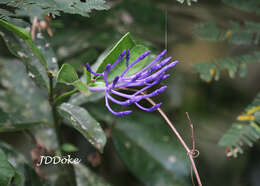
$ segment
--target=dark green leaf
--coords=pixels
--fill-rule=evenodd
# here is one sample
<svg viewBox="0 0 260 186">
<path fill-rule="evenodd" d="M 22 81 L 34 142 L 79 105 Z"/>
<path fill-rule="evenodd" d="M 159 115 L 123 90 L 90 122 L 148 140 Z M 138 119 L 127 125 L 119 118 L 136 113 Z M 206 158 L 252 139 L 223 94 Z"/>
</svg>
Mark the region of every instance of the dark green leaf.
<svg viewBox="0 0 260 186">
<path fill-rule="evenodd" d="M 165 127 L 165 124 L 155 117 L 147 116 L 141 116 L 146 119 L 139 118 L 138 122 L 129 121 L 121 119 L 118 123 L 112 133 L 112 138 L 113 136 L 115 146 L 121 158 L 129 169 L 141 180 L 147 185 L 168 185 L 166 186 L 175 185 L 173 186 L 182 185 L 186 185 L 189 174 L 188 161 L 187 156 L 182 147 L 179 143 L 176 138 L 169 134 L 169 129 Z"/>
<path fill-rule="evenodd" d="M 9 163 L 7 158 L 4 152 L 0 148 L 0 185 L 6 186 L 11 184 L 12 179 L 15 177 L 16 173 L 16 172 L 12 165 Z"/>
<path fill-rule="evenodd" d="M 189 161 L 186 153 L 181 145 L 175 136 L 161 119 L 151 114 L 143 113 L 137 114 L 132 114 L 128 116 L 117 119 L 115 125 L 113 125 L 112 136 L 116 149 L 120 157 L 125 164 L 134 174 L 137 177 L 146 185 L 164 185 L 171 186 L 169 185 L 180 186 L 187 185 L 189 179 L 190 169 Z M 112 125 L 113 119 L 109 111 L 92 107 L 88 109 L 99 119 L 107 122 L 107 124 Z"/>
<path fill-rule="evenodd" d="M 104 0 L 89 0 L 85 2 L 78 1 L 74 0 L 48 0 L 44 1 L 38 0 L 23 0 L 15 1 L 5 0 L 1 0 L 0 4 L 5 4 L 13 8 L 15 7 L 15 11 L 16 15 L 25 15 L 33 17 L 38 17 L 42 18 L 45 15 L 51 14 L 55 16 L 60 14 L 60 12 L 68 13 L 73 14 L 79 14 L 83 16 L 88 16 L 92 9 L 97 10 L 105 10 L 109 8 L 108 5 L 106 5 Z M 3 12 L 0 12 L 5 14 L 2 15 L 6 16 L 10 15 Z"/>
<path fill-rule="evenodd" d="M 106 136 L 103 130 L 100 125 L 84 108 L 66 103 L 64 103 L 57 108 L 59 112 L 62 117 L 70 122 L 71 126 L 78 130 L 89 142 L 101 152 L 103 152 L 103 149 L 106 143 Z"/>
<path fill-rule="evenodd" d="M 0 132 L 9 131 L 13 131 L 25 129 L 42 123 L 46 124 L 51 122 L 50 108 L 47 99 L 47 94 L 35 86 L 28 76 L 23 65 L 15 60 L 0 60 L 2 65 L 0 76 L 1 83 L 7 90 L 0 90 L 0 103 L 1 107 L 0 112 Z"/>
</svg>

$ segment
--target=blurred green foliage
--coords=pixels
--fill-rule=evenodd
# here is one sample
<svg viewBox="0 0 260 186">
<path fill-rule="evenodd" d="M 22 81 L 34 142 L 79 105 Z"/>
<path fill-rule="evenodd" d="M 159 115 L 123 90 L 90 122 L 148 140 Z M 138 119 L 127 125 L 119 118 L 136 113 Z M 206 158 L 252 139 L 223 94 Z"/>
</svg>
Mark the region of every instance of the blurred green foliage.
<svg viewBox="0 0 260 186">
<path fill-rule="evenodd" d="M 168 91 L 158 99 L 164 103 L 163 108 L 187 141 L 191 141 L 189 125 L 184 115 L 184 111 L 189 111 L 194 123 L 197 147 L 200 151 L 200 156 L 197 160 L 203 183 L 213 186 L 217 185 L 252 186 L 259 186 L 259 150 L 258 139 L 260 135 L 259 128 L 259 94 L 248 108 L 237 118 L 237 122 L 225 133 L 233 119 L 259 90 L 258 81 L 250 84 L 248 80 L 243 84 L 243 79 L 237 79 L 237 73 L 244 77 L 254 63 L 259 61 L 259 2 L 255 0 L 224 1 L 229 7 L 217 1 L 188 1 L 122 0 L 114 0 L 106 2 L 102 0 L 57 0 L 53 1 L 27 0 L 1 0 L 0 5 L 0 52 L 0 185 L 27 185 L 83 186 L 114 185 L 139 186 L 143 185 L 178 186 L 191 185 L 189 160 L 183 148 L 157 113 L 145 113 L 134 108 L 134 113 L 128 117 L 116 118 L 104 107 L 104 93 L 92 93 L 87 88 L 87 84 L 103 85 L 102 79 L 92 82 L 88 73 L 82 69 L 86 62 L 90 63 L 95 71 L 102 72 L 106 64 L 114 62 L 123 49 L 130 48 L 135 58 L 147 49 L 156 54 L 166 46 L 170 55 L 178 55 L 177 45 L 184 44 L 193 45 L 192 26 L 194 35 L 213 41 L 222 42 L 225 47 L 231 48 L 230 56 L 221 55 L 220 59 L 199 63 L 192 61 L 194 68 L 200 75 L 201 79 L 211 83 L 203 83 L 193 74 L 188 62 L 184 60 L 172 74 L 172 78 L 163 83 L 168 85 Z M 38 168 L 35 165 L 40 155 L 68 155 L 81 158 L 81 164 L 70 166 L 55 166 L 45 165 Z M 243 152 L 242 145 L 257 145 L 235 160 L 226 160 L 224 150 L 217 146 L 219 140 L 219 146 L 227 147 L 227 156 L 237 156 L 237 152 Z M 183 57 L 193 53 L 198 56 L 208 53 L 198 44 L 200 54 L 186 47 L 182 53 Z M 110 79 L 122 71 L 123 67 L 118 67 Z M 215 47 L 214 51 L 222 54 L 225 49 Z M 224 76 L 222 71 L 227 71 L 233 82 Z M 143 63 L 130 73 L 134 73 L 142 67 Z M 250 13 L 245 15 L 236 8 Z M 220 82 L 211 82 L 221 78 Z M 122 109 L 116 104 L 115 108 Z"/>
<path fill-rule="evenodd" d="M 194 27 L 194 33 L 203 38 L 213 41 L 227 42 L 238 47 L 247 47 L 250 49 L 237 56 L 234 56 L 218 59 L 212 62 L 210 62 L 195 64 L 194 67 L 200 74 L 201 79 L 210 82 L 212 79 L 219 80 L 220 71 L 226 70 L 231 78 L 235 78 L 235 75 L 239 72 L 240 77 L 246 77 L 247 65 L 251 63 L 260 63 L 260 57 L 259 47 L 260 41 L 260 21 L 249 21 L 242 17 L 241 19 L 229 22 L 227 26 L 223 29 L 215 23 L 209 23 L 199 24 Z M 243 153 L 241 146 L 245 144 L 252 146 L 252 141 L 254 142 L 258 140 L 260 136 L 258 113 L 260 105 L 259 102 L 259 92 L 250 108 L 253 109 L 255 108 L 254 112 L 245 113 L 245 116 L 238 116 L 238 121 L 244 122 L 244 125 L 235 123 L 221 139 L 219 143 L 222 146 L 226 147 L 231 154 L 236 157 L 238 152 Z M 247 1 L 243 0 L 233 1 L 224 1 L 224 2 L 231 6 L 238 8 L 247 12 L 259 13 L 260 2 L 256 0 Z"/>
</svg>

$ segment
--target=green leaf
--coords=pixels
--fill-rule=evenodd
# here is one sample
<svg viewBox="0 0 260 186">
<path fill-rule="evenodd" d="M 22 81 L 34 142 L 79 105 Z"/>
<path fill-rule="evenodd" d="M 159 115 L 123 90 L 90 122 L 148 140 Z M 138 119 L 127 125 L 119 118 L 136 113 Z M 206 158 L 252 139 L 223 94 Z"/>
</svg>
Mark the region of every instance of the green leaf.
<svg viewBox="0 0 260 186">
<path fill-rule="evenodd" d="M 57 81 L 63 83 L 71 85 L 72 84 L 77 80 L 79 79 L 77 73 L 74 68 L 74 67 L 69 64 L 63 64 L 58 73 L 57 77 Z"/>
<path fill-rule="evenodd" d="M 75 171 L 76 179 L 78 186 L 82 185 L 89 186 L 112 186 L 108 183 L 103 179 L 99 176 L 95 174 L 95 173 L 85 166 L 81 164 L 76 164 L 74 165 Z"/>
<path fill-rule="evenodd" d="M 227 69 L 228 72 L 230 77 L 233 78 L 234 78 L 237 71 L 238 67 L 239 64 L 236 62 L 237 61 L 231 58 L 222 58 L 224 59 L 217 60 L 217 64 L 219 65 L 221 69 Z"/>
<path fill-rule="evenodd" d="M 85 67 L 83 68 L 86 81 L 86 83 L 87 85 L 91 83 L 91 73 L 87 71 L 87 69 Z"/>
<path fill-rule="evenodd" d="M 129 64 L 130 64 L 136 60 L 139 56 L 149 50 L 145 47 L 140 45 L 135 45 L 130 51 L 130 55 Z M 111 71 L 108 75 L 108 81 L 111 82 L 113 81 L 115 77 L 119 75 L 125 70 L 126 66 L 126 60 L 124 59 L 113 69 Z M 135 65 L 130 69 L 128 71 L 126 74 L 126 76 L 130 76 L 136 73 L 140 70 L 147 65 L 147 61 L 149 60 L 149 57 L 147 57 Z"/>
<path fill-rule="evenodd" d="M 74 152 L 78 151 L 78 149 L 75 145 L 68 143 L 64 143 L 66 144 L 63 144 L 61 148 L 62 148 L 63 151 L 68 152 Z"/>
<path fill-rule="evenodd" d="M 48 70 L 47 62 L 46 61 L 43 55 L 40 50 L 35 44 L 31 38 L 30 36 L 30 32 L 23 28 L 10 23 L 3 20 L 0 20 L 0 25 L 7 29 L 8 30 L 12 32 L 18 36 L 22 39 L 23 39 L 25 43 L 27 43 L 29 47 L 33 53 L 37 58 L 42 65 L 44 66 L 46 71 Z"/>
<path fill-rule="evenodd" d="M 111 49 L 107 55 L 100 60 L 99 58 L 98 63 L 101 63 L 100 64 L 97 69 L 97 72 L 100 73 L 104 72 L 105 66 L 108 64 L 113 64 L 117 59 L 124 49 L 126 52 L 129 48 L 130 53 L 130 57 L 129 64 L 130 64 L 136 60 L 139 56 L 148 50 L 147 48 L 141 45 L 136 45 L 135 41 L 131 38 L 130 33 L 128 33 L 122 37 L 115 46 Z M 115 68 L 111 70 L 111 71 L 108 75 L 108 82 L 112 82 L 115 77 L 119 75 L 125 70 L 126 66 L 126 59 L 124 58 Z M 140 70 L 146 65 L 147 65 L 148 60 L 149 61 L 153 59 L 149 56 L 144 59 L 135 65 L 130 69 L 128 71 L 125 75 L 129 76 L 134 74 Z M 89 85 L 93 87 L 98 86 L 105 86 L 104 81 L 104 80 L 97 77 L 97 82 L 92 83 Z"/>
<path fill-rule="evenodd" d="M 103 149 L 106 143 L 106 136 L 103 130 L 100 125 L 84 108 L 66 103 L 64 103 L 58 107 L 58 110 L 61 116 L 65 119 L 70 122 L 71 126 L 79 131 L 91 144 L 101 152 L 103 152 Z"/>
<path fill-rule="evenodd" d="M 136 44 L 132 38 L 131 39 L 130 33 L 126 33 L 117 43 L 109 52 L 104 58 L 101 63 L 98 67 L 96 72 L 99 73 L 105 72 L 104 71 L 104 70 L 107 64 L 111 64 L 116 61 L 116 60 L 123 50 L 132 49 Z"/>
<path fill-rule="evenodd" d="M 255 113 L 255 120 L 260 126 L 260 111 L 259 111 Z"/>
<path fill-rule="evenodd" d="M 62 12 L 67 13 L 74 14 L 78 14 L 84 16 L 88 16 L 92 9 L 93 10 L 105 10 L 109 8 L 107 4 L 106 5 L 104 0 L 89 0 L 84 2 L 73 0 L 48 0 L 44 1 L 38 0 L 23 0 L 15 1 L 5 0 L 1 0 L 0 4 L 4 4 L 10 6 L 8 7 L 12 7 L 13 11 L 15 11 L 16 15 L 26 15 L 32 17 L 39 17 L 43 18 L 44 16 L 45 15 L 52 14 L 53 16 L 58 15 Z M 4 13 L 3 15 L 5 16 L 9 16 L 9 14 Z"/>
<path fill-rule="evenodd" d="M 230 129 L 223 135 L 219 142 L 219 145 L 228 148 L 230 153 L 236 158 L 238 153 L 243 153 L 242 145 L 247 145 L 251 147 L 255 141 L 256 142 L 260 137 L 260 126 L 259 128 L 260 122 L 260 92 L 253 101 L 245 110 L 243 114 L 237 117 L 237 120 L 241 123 L 236 123 L 232 125 Z"/>
<path fill-rule="evenodd" d="M 218 80 L 219 78 L 219 71 L 216 65 L 212 63 L 208 62 L 204 63 L 201 63 L 193 65 L 193 67 L 196 71 L 200 73 L 200 78 L 205 81 L 208 82 L 212 81 L 212 79 Z"/>
<path fill-rule="evenodd" d="M 243 151 L 241 147 L 245 144 L 251 147 L 252 147 L 254 141 L 255 143 L 260 137 L 260 128 L 258 125 L 254 124 L 247 125 L 235 123 L 232 126 L 221 139 L 220 138 L 219 145 L 222 146 L 227 147 L 234 157 L 237 157 L 238 152 L 241 153 L 243 153 Z"/>
<path fill-rule="evenodd" d="M 220 29 L 218 27 L 215 23 L 205 23 L 203 24 L 198 24 L 193 27 L 193 30 L 194 34 L 200 37 L 205 39 L 214 41 L 218 40 L 223 41 L 225 38 L 225 33 Z"/>
<path fill-rule="evenodd" d="M 166 124 L 159 118 L 152 114 L 148 114 L 143 112 L 139 114 L 130 114 L 127 118 L 123 117 L 117 119 L 115 124 L 112 124 L 113 119 L 110 112 L 99 107 L 88 107 L 92 114 L 103 121 L 106 121 L 108 125 L 113 125 L 112 134 L 113 141 L 120 158 L 131 172 L 137 177 L 146 185 L 158 185 L 179 186 L 187 185 L 188 181 L 190 178 L 190 167 L 187 155 L 183 148 L 175 136 L 170 131 Z"/>
<path fill-rule="evenodd" d="M 121 158 L 126 165 L 141 181 L 147 185 L 186 185 L 189 174 L 187 159 L 185 159 L 186 155 L 182 147 L 177 140 L 170 136 L 164 123 L 155 118 L 149 118 L 149 122 L 144 121 L 135 122 L 131 121 L 121 120 L 117 123 L 117 127 L 112 132 L 112 137 L 113 137 L 115 146 Z M 147 118 L 144 115 L 143 118 Z M 156 136 L 154 132 L 154 131 L 156 131 Z"/>
<path fill-rule="evenodd" d="M 78 77 L 77 73 L 74 68 L 74 67 L 69 64 L 63 64 L 58 73 L 57 77 L 57 81 L 61 83 L 64 83 L 68 85 L 72 85 L 76 88 L 86 97 L 90 95 L 90 91 L 88 89 L 87 85 L 81 81 Z"/>
<path fill-rule="evenodd" d="M 51 118 L 50 107 L 48 102 L 48 98 L 47 94 L 35 86 L 28 76 L 22 63 L 15 60 L 4 60 L 0 59 L 2 67 L 0 70 L 0 80 L 5 89 L 0 90 L 0 132 L 10 131 L 14 131 L 26 129 L 30 127 L 36 126 L 40 124 L 47 124 L 52 122 Z"/>
<path fill-rule="evenodd" d="M 0 148 L 0 185 L 10 185 L 11 183 L 13 178 L 15 177 L 16 173 L 16 172 L 12 165 L 9 163 L 7 158 L 4 152 Z"/>
<path fill-rule="evenodd" d="M 248 45 L 253 44 L 257 45 L 258 44 L 260 40 L 258 36 L 254 36 L 259 34 L 259 25 L 258 23 L 250 22 L 246 22 L 245 20 L 245 27 L 240 24 L 240 23 L 233 21 L 231 21 L 228 28 L 222 28 L 218 27 L 215 23 L 209 23 L 199 24 L 193 27 L 194 33 L 198 36 L 205 39 L 215 41 L 222 41 L 226 40 L 230 43 L 241 45 Z"/>
<path fill-rule="evenodd" d="M 33 57 L 31 52 L 27 45 L 21 40 L 16 36 L 9 32 L 5 31 L 2 30 L 4 34 L 2 36 L 10 52 L 17 57 L 20 58 L 26 67 L 26 70 L 31 79 L 35 82 L 36 85 L 42 88 L 47 89 L 49 88 L 48 78 L 45 72 L 45 68 L 43 67 L 41 63 L 39 63 L 35 57 Z"/>
<path fill-rule="evenodd" d="M 29 31 L 25 29 L 12 24 L 6 21 L 0 19 L 0 25 L 11 31 L 15 34 L 17 35 L 24 40 L 26 40 L 30 39 L 30 33 Z"/>
<path fill-rule="evenodd" d="M 200 73 L 200 76 L 202 80 L 209 82 L 213 79 L 218 80 L 219 78 L 220 71 L 225 70 L 227 70 L 228 73 L 231 78 L 234 78 L 239 68 L 239 73 L 240 77 L 244 77 L 246 75 L 247 69 L 247 65 L 251 63 L 256 63 L 260 62 L 260 59 L 259 52 L 257 51 L 247 54 L 245 54 L 240 56 L 232 57 L 228 57 L 219 59 L 214 62 L 206 62 L 200 63 L 193 65 L 193 67 L 196 71 Z"/>
</svg>

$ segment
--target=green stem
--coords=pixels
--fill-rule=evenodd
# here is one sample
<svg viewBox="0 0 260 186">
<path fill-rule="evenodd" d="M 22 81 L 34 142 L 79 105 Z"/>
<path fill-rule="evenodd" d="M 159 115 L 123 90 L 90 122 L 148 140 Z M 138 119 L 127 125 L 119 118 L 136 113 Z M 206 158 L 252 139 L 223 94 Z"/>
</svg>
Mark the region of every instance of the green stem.
<svg viewBox="0 0 260 186">
<path fill-rule="evenodd" d="M 61 130 L 61 121 L 58 114 L 57 110 L 57 106 L 55 103 L 55 97 L 53 91 L 54 87 L 53 86 L 53 77 L 51 73 L 48 74 L 49 80 L 49 87 L 50 85 L 49 94 L 49 102 L 51 107 L 54 125 L 54 127 L 57 139 L 58 145 L 58 150 L 59 156 L 65 156 L 66 154 L 62 149 L 63 139 L 62 141 Z M 62 166 L 62 177 L 66 179 L 62 180 L 63 183 L 65 180 L 65 185 L 75 186 L 77 185 L 76 182 L 74 169 L 73 165 L 68 164 L 61 164 Z"/>
<path fill-rule="evenodd" d="M 55 98 L 55 105 L 60 105 L 63 101 L 64 103 L 64 100 L 68 99 L 68 97 L 77 92 L 79 91 L 77 89 L 73 89 L 75 90 L 72 90 L 63 94 L 62 94 L 58 97 L 57 98 L 56 100 Z"/>
</svg>

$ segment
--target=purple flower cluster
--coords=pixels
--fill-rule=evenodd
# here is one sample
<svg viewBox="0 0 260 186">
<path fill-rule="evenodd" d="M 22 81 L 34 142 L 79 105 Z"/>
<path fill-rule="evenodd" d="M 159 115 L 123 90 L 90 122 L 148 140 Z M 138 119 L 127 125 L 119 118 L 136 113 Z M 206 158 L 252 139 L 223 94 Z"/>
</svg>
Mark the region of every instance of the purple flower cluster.
<svg viewBox="0 0 260 186">
<path fill-rule="evenodd" d="M 131 110 L 116 112 L 112 109 L 109 103 L 109 100 L 119 105 L 129 105 L 134 104 L 141 109 L 148 112 L 153 111 L 160 107 L 162 103 L 157 104 L 149 108 L 146 108 L 139 104 L 140 101 L 144 99 L 156 96 L 165 90 L 166 90 L 167 86 L 163 86 L 148 94 L 141 94 L 145 91 L 170 76 L 165 72 L 175 66 L 179 61 L 175 61 L 168 64 L 172 57 L 168 57 L 162 60 L 161 60 L 166 53 L 166 49 L 146 66 L 138 72 L 136 74 L 126 77 L 126 74 L 131 68 L 150 54 L 150 51 L 148 51 L 139 56 L 135 61 L 129 64 L 130 54 L 129 49 L 126 53 L 125 49 L 119 56 L 117 60 L 112 64 L 107 64 L 103 73 L 97 73 L 92 71 L 89 64 L 86 64 L 86 67 L 89 72 L 97 76 L 103 76 L 105 83 L 105 87 L 89 87 L 89 90 L 94 91 L 105 91 L 105 96 L 106 106 L 110 112 L 117 116 L 120 116 L 129 114 L 132 112 Z M 111 71 L 117 64 L 123 60 L 125 55 L 126 61 L 126 67 L 120 76 L 116 76 L 112 82 L 108 82 L 108 75 Z M 128 87 L 142 87 L 141 89 L 130 95 L 117 91 L 123 88 L 127 88 Z M 120 101 L 111 96 L 111 94 L 117 95 L 126 99 L 125 101 Z"/>
</svg>

